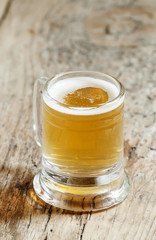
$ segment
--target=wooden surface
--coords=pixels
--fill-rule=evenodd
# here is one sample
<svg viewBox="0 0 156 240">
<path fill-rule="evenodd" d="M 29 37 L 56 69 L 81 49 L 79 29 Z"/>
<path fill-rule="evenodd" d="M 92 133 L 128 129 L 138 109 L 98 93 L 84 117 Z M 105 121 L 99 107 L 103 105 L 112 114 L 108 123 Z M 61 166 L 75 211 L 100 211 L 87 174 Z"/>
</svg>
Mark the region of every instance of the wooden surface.
<svg viewBox="0 0 156 240">
<path fill-rule="evenodd" d="M 0 109 L 0 239 L 5 240 L 88 240 L 156 240 L 156 234 L 156 97 L 156 0 L 118 0 L 78 0 L 45 0 L 23 0 L 0 0 Z M 125 166 L 132 179 L 133 187 L 127 199 L 121 204 L 108 210 L 95 213 L 75 213 L 61 210 L 43 203 L 36 198 L 32 188 L 33 177 L 40 168 L 41 153 L 33 138 L 32 123 L 32 99 L 33 85 L 36 78 L 42 75 L 50 76 L 66 70 L 93 70 L 105 72 L 118 78 L 124 85 L 127 91 L 125 110 Z"/>
</svg>

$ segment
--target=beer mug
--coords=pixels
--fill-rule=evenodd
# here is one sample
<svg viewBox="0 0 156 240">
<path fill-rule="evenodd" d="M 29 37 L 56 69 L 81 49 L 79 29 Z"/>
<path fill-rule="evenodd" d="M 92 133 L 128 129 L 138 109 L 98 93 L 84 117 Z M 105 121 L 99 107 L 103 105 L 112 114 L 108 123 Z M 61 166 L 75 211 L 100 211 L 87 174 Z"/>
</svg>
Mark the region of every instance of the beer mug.
<svg viewBox="0 0 156 240">
<path fill-rule="evenodd" d="M 36 194 L 44 201 L 57 207 L 74 211 L 91 211 L 105 209 L 117 204 L 124 200 L 130 189 L 130 181 L 128 175 L 125 173 L 123 163 L 123 112 L 125 92 L 124 88 L 120 82 L 114 78 L 103 73 L 84 71 L 68 72 L 59 74 L 49 79 L 42 77 L 37 80 L 34 87 L 33 106 L 33 113 L 35 138 L 37 143 L 42 149 L 42 167 L 40 171 L 34 178 L 33 184 Z"/>
</svg>

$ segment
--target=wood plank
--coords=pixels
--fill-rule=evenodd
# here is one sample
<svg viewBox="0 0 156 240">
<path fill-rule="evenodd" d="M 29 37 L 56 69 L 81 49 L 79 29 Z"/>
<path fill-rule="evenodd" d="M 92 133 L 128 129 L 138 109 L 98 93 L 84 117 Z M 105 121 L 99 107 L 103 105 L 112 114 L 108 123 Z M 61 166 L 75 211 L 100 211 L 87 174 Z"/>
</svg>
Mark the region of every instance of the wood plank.
<svg viewBox="0 0 156 240">
<path fill-rule="evenodd" d="M 23 1 L 17 0 L 0 1 L 0 127 L 0 239 L 5 240 L 17 239 L 44 240 L 56 239 L 63 240 L 118 240 L 156 240 L 156 234 L 156 179 L 155 175 L 156 167 L 155 161 L 156 157 L 156 139 L 155 135 L 156 123 L 156 75 L 155 71 L 156 53 L 155 49 L 156 39 L 155 21 L 156 17 L 156 8 L 155 1 L 149 0 L 147 5 L 147 1 L 106 1 L 82 0 L 76 1 L 64 0 L 60 1 L 54 0 L 27 0 Z M 127 91 L 125 106 L 125 166 L 132 179 L 133 185 L 131 192 L 126 200 L 121 204 L 108 210 L 95 213 L 75 213 L 59 209 L 44 203 L 35 196 L 32 187 L 33 176 L 40 168 L 41 152 L 33 139 L 32 122 L 32 99 L 33 85 L 36 78 L 42 75 L 50 76 L 68 70 L 85 70 L 101 71 L 110 74 L 118 78 L 124 85 Z"/>
</svg>

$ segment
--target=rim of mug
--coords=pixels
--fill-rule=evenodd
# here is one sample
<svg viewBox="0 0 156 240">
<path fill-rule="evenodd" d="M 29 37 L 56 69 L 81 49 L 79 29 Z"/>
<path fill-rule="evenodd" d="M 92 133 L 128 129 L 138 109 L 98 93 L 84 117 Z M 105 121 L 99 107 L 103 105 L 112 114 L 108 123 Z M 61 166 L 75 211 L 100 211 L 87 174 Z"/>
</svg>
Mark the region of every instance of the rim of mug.
<svg viewBox="0 0 156 240">
<path fill-rule="evenodd" d="M 45 84 L 43 89 L 43 93 L 49 100 L 53 101 L 58 104 L 62 106 L 73 110 L 76 109 L 81 109 L 78 107 L 72 106 L 68 104 L 64 103 L 62 103 L 51 96 L 48 92 L 49 82 L 50 84 L 53 80 L 54 84 L 58 79 L 58 81 L 63 79 L 61 78 L 64 77 L 67 75 L 72 75 L 74 74 L 78 76 L 80 75 L 86 77 L 86 76 L 94 78 L 96 78 L 93 76 L 90 75 L 99 75 L 99 78 L 96 77 L 97 79 L 103 80 L 107 81 L 109 79 L 106 79 L 100 78 L 100 74 L 102 78 L 103 77 L 108 78 L 116 82 L 119 88 L 119 94 L 114 98 L 104 103 L 98 104 L 94 106 L 88 107 L 83 108 L 86 109 L 88 112 L 88 110 L 97 108 L 103 106 L 113 105 L 114 104 L 123 98 L 124 101 L 125 93 L 125 89 L 121 82 L 119 80 L 112 76 L 108 74 L 102 73 L 104 72 L 90 71 L 69 71 L 67 72 L 62 72 L 52 77 L 48 78 L 48 79 Z M 75 77 L 73 76 L 68 76 L 71 77 Z M 62 79 L 59 79 L 60 78 Z"/>
</svg>

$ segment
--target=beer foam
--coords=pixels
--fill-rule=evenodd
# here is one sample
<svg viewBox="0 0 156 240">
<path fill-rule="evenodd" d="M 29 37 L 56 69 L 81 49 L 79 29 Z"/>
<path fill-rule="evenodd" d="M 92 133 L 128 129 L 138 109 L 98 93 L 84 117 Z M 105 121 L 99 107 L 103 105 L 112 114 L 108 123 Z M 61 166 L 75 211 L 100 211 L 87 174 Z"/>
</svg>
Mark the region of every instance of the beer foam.
<svg viewBox="0 0 156 240">
<path fill-rule="evenodd" d="M 53 83 L 53 79 L 49 84 L 47 90 L 49 97 L 44 94 L 43 95 L 44 102 L 51 108 L 57 111 L 68 114 L 77 115 L 92 115 L 104 113 L 108 112 L 118 107 L 123 102 L 124 98 L 121 99 L 111 104 L 110 100 L 111 101 L 116 98 L 119 94 L 119 90 L 117 86 L 116 86 L 112 83 L 104 80 L 88 77 L 71 77 L 73 78 L 69 78 L 58 81 Z M 65 105 L 63 100 L 66 95 L 75 91 L 82 88 L 87 88 L 85 87 L 90 87 L 99 88 L 107 92 L 109 98 L 107 102 L 97 106 L 93 107 L 70 107 L 67 105 Z"/>
</svg>

